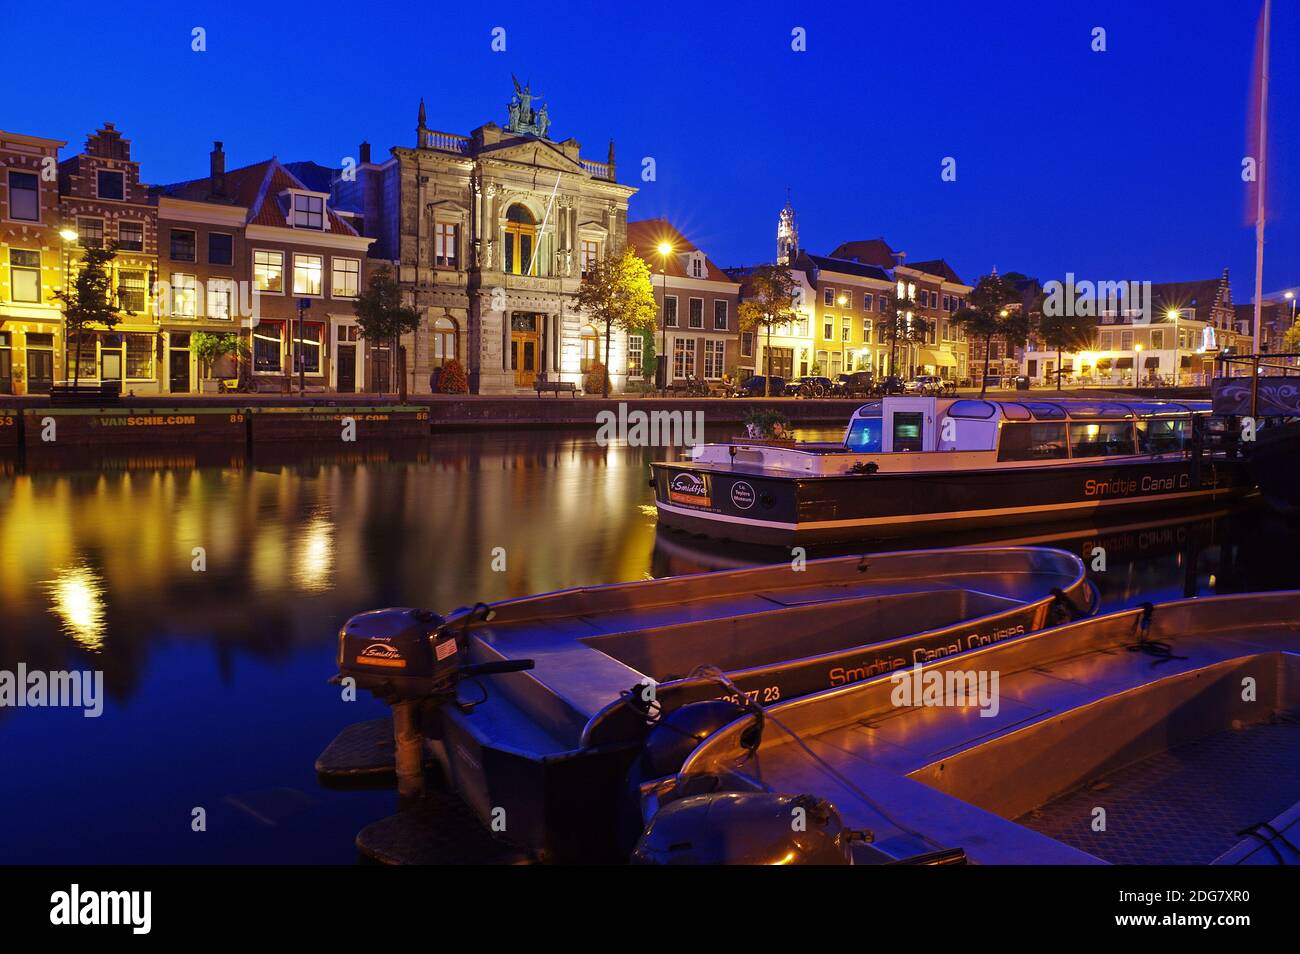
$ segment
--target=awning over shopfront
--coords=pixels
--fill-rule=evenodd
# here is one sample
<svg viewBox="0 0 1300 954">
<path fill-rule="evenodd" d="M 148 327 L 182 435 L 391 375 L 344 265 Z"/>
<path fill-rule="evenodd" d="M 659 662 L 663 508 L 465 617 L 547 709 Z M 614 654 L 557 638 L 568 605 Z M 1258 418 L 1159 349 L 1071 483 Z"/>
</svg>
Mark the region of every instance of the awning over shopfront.
<svg viewBox="0 0 1300 954">
<path fill-rule="evenodd" d="M 919 354 L 919 363 L 923 365 L 931 365 L 937 367 L 945 367 L 954 368 L 958 366 L 954 355 L 950 352 L 940 350 L 920 349 Z"/>
</svg>

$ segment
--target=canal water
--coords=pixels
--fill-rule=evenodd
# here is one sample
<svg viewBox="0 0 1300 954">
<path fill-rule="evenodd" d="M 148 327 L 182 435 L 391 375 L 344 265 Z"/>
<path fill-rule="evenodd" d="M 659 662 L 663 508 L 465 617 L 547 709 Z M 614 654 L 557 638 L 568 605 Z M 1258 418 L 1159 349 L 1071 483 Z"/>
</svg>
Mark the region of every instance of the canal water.
<svg viewBox="0 0 1300 954">
<path fill-rule="evenodd" d="M 0 458 L 0 671 L 96 669 L 104 673 L 103 715 L 88 719 L 76 708 L 0 708 L 0 862 L 354 862 L 356 830 L 395 809 L 391 791 L 332 791 L 317 784 L 312 761 L 342 727 L 385 713 L 374 699 L 344 702 L 331 684 L 336 631 L 352 613 L 389 604 L 443 609 L 560 588 L 709 570 L 789 558 L 788 553 L 709 545 L 698 539 L 657 532 L 647 465 L 664 451 L 597 444 L 594 431 L 445 434 L 418 445 L 349 451 L 286 447 L 244 453 L 166 449 Z M 1084 556 L 1107 609 L 1181 596 L 1300 586 L 1300 533 L 1257 507 L 1109 528 L 1028 529 L 923 542 L 1054 542 Z"/>
</svg>

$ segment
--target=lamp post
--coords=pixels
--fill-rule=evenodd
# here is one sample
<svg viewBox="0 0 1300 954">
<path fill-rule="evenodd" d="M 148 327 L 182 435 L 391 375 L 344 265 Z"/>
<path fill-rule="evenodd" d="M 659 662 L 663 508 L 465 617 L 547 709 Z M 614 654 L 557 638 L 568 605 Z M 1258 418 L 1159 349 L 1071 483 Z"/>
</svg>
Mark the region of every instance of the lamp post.
<svg viewBox="0 0 1300 954">
<path fill-rule="evenodd" d="M 661 384 L 661 396 L 666 396 L 670 366 L 669 367 L 666 346 L 666 299 L 666 266 L 667 258 L 673 251 L 673 246 L 665 241 L 658 244 L 657 249 L 661 262 L 661 345 L 659 363 L 663 368 L 663 374 Z"/>
<path fill-rule="evenodd" d="M 63 291 L 65 295 L 69 290 L 70 256 L 71 258 L 70 246 L 79 240 L 79 236 L 75 229 L 65 225 L 58 232 L 63 244 L 62 250 Z M 64 342 L 64 380 L 67 380 L 69 353 L 69 346 L 66 323 L 63 330 Z M 79 366 L 80 360 L 80 340 L 78 340 L 78 352 L 77 358 Z M 30 394 L 30 380 L 28 384 Z"/>
<path fill-rule="evenodd" d="M 1174 323 L 1174 362 L 1175 366 L 1174 371 L 1174 387 L 1180 386 L 1181 376 L 1181 339 L 1179 325 L 1180 313 L 1178 309 L 1171 309 L 1166 312 L 1166 317 Z"/>
<path fill-rule="evenodd" d="M 841 355 L 841 373 L 846 372 L 846 354 L 844 346 L 845 339 L 843 330 L 848 324 L 849 317 L 841 313 L 840 347 Z M 847 297 L 842 294 L 837 297 L 838 306 L 842 309 L 847 305 Z M 827 377 L 831 377 L 828 373 Z"/>
<path fill-rule="evenodd" d="M 303 337 L 304 329 L 304 315 L 307 309 L 311 307 L 311 301 L 307 298 L 299 298 L 297 305 L 297 332 L 292 353 L 299 375 L 299 397 L 303 397 L 305 393 L 305 341 Z"/>
<path fill-rule="evenodd" d="M 1141 356 L 1144 346 L 1139 340 L 1134 345 L 1135 358 L 1134 359 L 1134 386 L 1140 386 L 1141 380 Z"/>
</svg>

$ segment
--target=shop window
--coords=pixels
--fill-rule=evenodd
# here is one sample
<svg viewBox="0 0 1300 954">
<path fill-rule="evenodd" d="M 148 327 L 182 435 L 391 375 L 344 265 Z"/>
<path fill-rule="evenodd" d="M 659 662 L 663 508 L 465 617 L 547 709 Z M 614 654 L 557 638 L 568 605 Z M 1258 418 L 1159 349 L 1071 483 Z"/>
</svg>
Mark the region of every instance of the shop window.
<svg viewBox="0 0 1300 954">
<path fill-rule="evenodd" d="M 282 344 L 283 322 L 263 319 L 253 328 L 253 351 L 254 371 L 264 373 L 278 373 L 283 370 L 282 357 Z"/>
</svg>

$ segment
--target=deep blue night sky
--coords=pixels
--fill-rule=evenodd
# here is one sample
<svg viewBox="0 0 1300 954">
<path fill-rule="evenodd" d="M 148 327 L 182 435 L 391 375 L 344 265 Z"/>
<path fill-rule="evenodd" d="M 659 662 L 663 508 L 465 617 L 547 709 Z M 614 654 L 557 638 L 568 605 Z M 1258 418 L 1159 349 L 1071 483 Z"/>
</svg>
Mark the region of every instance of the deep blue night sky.
<svg viewBox="0 0 1300 954">
<path fill-rule="evenodd" d="M 823 254 L 845 239 L 882 236 L 915 260 L 945 256 L 967 281 L 994 266 L 1049 277 L 1173 280 L 1211 277 L 1230 266 L 1238 303 L 1252 295 L 1254 255 L 1239 167 L 1246 145 L 1258 0 L 1006 0 L 800 5 L 788 3 L 699 4 L 543 3 L 532 4 L 141 2 L 94 8 L 54 1 L 8 5 L 5 32 L 29 41 L 5 44 L 8 84 L 0 128 L 70 140 L 69 155 L 99 123 L 111 119 L 131 140 L 147 181 L 168 182 L 205 174 L 212 139 L 224 139 L 231 167 L 275 156 L 336 164 L 367 138 L 381 156 L 391 144 L 412 145 L 418 98 L 426 96 L 431 128 L 464 133 L 489 120 L 504 124 L 512 70 L 546 97 L 556 138 L 577 137 L 586 156 L 604 160 L 609 137 L 616 139 L 621 180 L 643 186 L 631 205 L 633 219 L 667 214 L 722 265 L 757 262 L 773 255 L 775 220 L 789 186 L 800 218 L 803 245 Z M 1270 224 L 1265 291 L 1300 283 L 1300 63 L 1291 53 L 1300 37 L 1300 5 L 1274 2 Z M 807 28 L 808 52 L 791 52 L 790 33 L 795 26 Z M 639 182 L 643 156 L 657 160 L 658 182 Z M 191 52 L 190 30 L 206 27 L 208 52 Z M 944 156 L 957 158 L 957 182 L 939 180 Z M 1089 50 L 1094 26 L 1106 28 L 1108 52 Z M 490 51 L 491 29 L 506 28 L 507 52 Z"/>
</svg>

